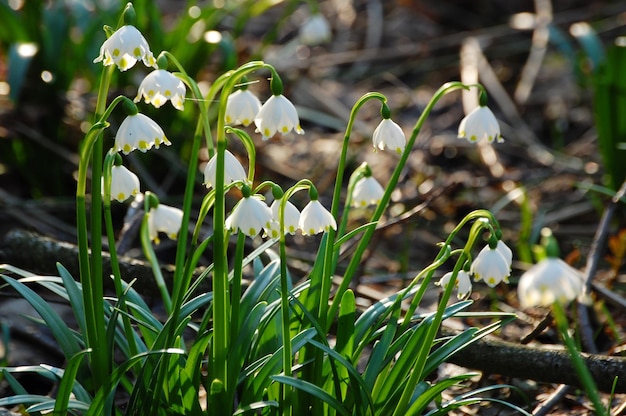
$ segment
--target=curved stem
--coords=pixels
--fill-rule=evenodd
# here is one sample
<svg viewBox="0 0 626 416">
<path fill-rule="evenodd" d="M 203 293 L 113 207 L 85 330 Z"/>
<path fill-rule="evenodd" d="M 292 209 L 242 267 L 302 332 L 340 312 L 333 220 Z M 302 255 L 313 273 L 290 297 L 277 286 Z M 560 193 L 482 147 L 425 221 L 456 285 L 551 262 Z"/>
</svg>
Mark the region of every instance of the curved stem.
<svg viewBox="0 0 626 416">
<path fill-rule="evenodd" d="M 395 188 L 419 133 L 427 117 L 430 113 L 437 102 L 445 95 L 456 90 L 470 88 L 461 82 L 451 82 L 443 85 L 437 90 L 421 114 L 414 127 L 411 135 L 385 190 L 383 196 L 369 222 L 377 222 L 381 217 L 388 205 L 391 195 Z M 341 283 L 335 295 L 326 320 L 327 324 L 324 328 L 328 331 L 328 322 L 331 322 L 338 310 L 341 297 L 349 285 L 351 280 L 359 265 L 362 257 L 375 231 L 375 227 L 371 227 L 365 231 L 348 265 Z"/>
<path fill-rule="evenodd" d="M 594 405 L 594 413 L 599 416 L 605 416 L 607 412 L 599 396 L 597 387 L 586 365 L 585 364 L 575 343 L 568 331 L 569 327 L 563 306 L 559 302 L 555 302 L 552 306 L 552 310 L 557 326 L 560 335 L 570 354 L 573 365 L 588 397 Z"/>
</svg>

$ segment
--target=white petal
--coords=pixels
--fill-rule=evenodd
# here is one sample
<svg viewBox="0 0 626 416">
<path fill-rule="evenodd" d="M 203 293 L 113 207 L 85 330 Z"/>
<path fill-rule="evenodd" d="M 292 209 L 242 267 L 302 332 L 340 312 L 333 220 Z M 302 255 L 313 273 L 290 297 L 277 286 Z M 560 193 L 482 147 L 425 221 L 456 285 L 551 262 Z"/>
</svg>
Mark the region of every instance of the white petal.
<svg viewBox="0 0 626 416">
<path fill-rule="evenodd" d="M 121 124 L 116 135 L 114 151 L 122 151 L 125 155 L 136 149 L 140 149 L 143 153 L 153 147 L 157 148 L 162 144 L 170 145 L 171 144 L 158 124 L 148 117 L 140 113 L 126 117 Z"/>
<path fill-rule="evenodd" d="M 582 293 L 583 281 L 582 274 L 577 270 L 570 266 L 561 259 L 548 257 L 533 266 L 522 275 L 518 283 L 518 295 L 522 307 L 543 306 L 549 306 L 555 302 L 566 304 L 576 298 Z"/>
<path fill-rule="evenodd" d="M 374 147 L 384 151 L 385 147 L 395 151 L 400 154 L 404 149 L 406 145 L 406 138 L 401 127 L 390 119 L 383 119 L 374 131 L 372 138 Z"/>
<path fill-rule="evenodd" d="M 272 220 L 272 214 L 268 206 L 257 196 L 252 196 L 243 199 L 236 205 L 231 214 L 227 219 L 226 223 L 226 227 L 235 233 L 238 229 L 250 237 L 254 237 L 264 228 L 269 228 Z"/>
<path fill-rule="evenodd" d="M 361 178 L 355 185 L 352 197 L 352 205 L 356 207 L 364 207 L 368 205 L 375 205 L 379 203 L 384 193 L 384 189 L 374 177 L 370 176 Z"/>
<path fill-rule="evenodd" d="M 243 124 L 245 127 L 252 123 L 259 112 L 261 108 L 261 102 L 253 93 L 248 90 L 238 90 L 228 96 L 225 119 L 226 123 L 232 125 Z"/>
<path fill-rule="evenodd" d="M 229 151 L 225 149 L 224 158 L 224 184 L 228 185 L 239 180 L 243 182 L 247 181 L 247 176 L 243 167 L 237 158 Z M 204 182 L 207 187 L 215 187 L 217 163 L 217 154 L 215 154 L 209 161 L 205 167 L 204 172 Z"/>
<path fill-rule="evenodd" d="M 318 200 L 312 200 L 305 207 L 300 214 L 299 227 L 304 235 L 311 235 L 326 231 L 327 231 L 331 228 L 336 230 L 337 226 L 334 218 L 330 212 L 326 210 Z"/>
<path fill-rule="evenodd" d="M 118 166 L 113 166 L 111 172 L 111 187 L 110 191 L 112 199 L 122 202 L 130 197 L 138 194 L 140 186 L 139 178 L 132 172 L 122 165 Z"/>
<path fill-rule="evenodd" d="M 474 281 L 484 280 L 487 285 L 494 287 L 499 283 L 503 281 L 508 283 L 508 277 L 510 273 L 510 267 L 507 261 L 497 249 L 492 249 L 487 245 L 477 256 L 472 263 L 470 270 L 474 277 Z"/>
<path fill-rule="evenodd" d="M 181 225 L 183 214 L 182 210 L 177 208 L 161 204 L 160 203 L 157 207 L 150 210 L 150 214 L 148 222 L 150 238 L 158 244 L 159 240 L 158 235 L 159 231 L 167 234 L 169 238 L 176 239 L 178 233 Z"/>
<path fill-rule="evenodd" d="M 263 140 L 267 140 L 279 132 L 284 134 L 289 132 L 293 129 L 297 134 L 302 134 L 305 132 L 301 129 L 297 111 L 291 102 L 282 95 L 272 95 L 261 108 L 254 121 L 258 132 L 262 134 Z"/>
</svg>

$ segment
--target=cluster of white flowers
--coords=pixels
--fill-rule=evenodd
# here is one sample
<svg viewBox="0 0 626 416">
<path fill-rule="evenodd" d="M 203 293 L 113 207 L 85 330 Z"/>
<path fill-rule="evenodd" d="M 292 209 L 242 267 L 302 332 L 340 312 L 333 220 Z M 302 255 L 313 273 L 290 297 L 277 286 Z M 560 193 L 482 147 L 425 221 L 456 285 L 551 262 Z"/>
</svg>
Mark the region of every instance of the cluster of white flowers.
<svg viewBox="0 0 626 416">
<path fill-rule="evenodd" d="M 494 287 L 501 282 L 508 283 L 512 264 L 512 251 L 502 240 L 498 240 L 496 247 L 492 249 L 489 244 L 483 248 L 476 257 L 471 264 L 469 272 L 462 270 L 459 271 L 454 282 L 457 290 L 457 298 L 462 299 L 468 297 L 471 292 L 472 286 L 470 276 L 476 282 L 483 280 L 489 287 Z M 449 283 L 453 276 L 453 272 L 447 272 L 440 280 L 437 284 L 445 288 Z"/>
<path fill-rule="evenodd" d="M 286 134 L 293 130 L 298 134 L 304 134 L 304 130 L 301 128 L 299 119 L 296 108 L 287 98 L 282 95 L 273 95 L 262 105 L 257 97 L 248 90 L 239 90 L 229 95 L 225 115 L 226 122 L 233 125 L 242 124 L 247 127 L 253 120 L 256 127 L 256 131 L 261 133 L 263 140 L 268 140 L 277 133 Z"/>
<path fill-rule="evenodd" d="M 146 40 L 134 26 L 126 25 L 117 30 L 105 41 L 95 62 L 102 62 L 104 66 L 115 65 L 122 71 L 126 71 L 140 61 L 149 67 L 155 68 L 140 84 L 134 102 L 142 100 L 158 108 L 170 101 L 176 110 L 183 110 L 186 91 L 185 84 L 175 75 L 158 67 Z M 253 94 L 245 88 L 236 91 L 229 95 L 224 116 L 227 124 L 248 126 L 253 123 L 264 141 L 278 133 L 285 134 L 293 131 L 300 135 L 304 133 L 295 107 L 284 95 L 275 93 L 264 104 Z M 241 199 L 227 219 L 226 227 L 233 231 L 240 230 L 250 237 L 256 236 L 263 230 L 271 237 L 279 236 L 278 223 L 279 201 L 275 201 L 271 209 L 256 195 Z M 118 129 L 113 150 L 127 154 L 137 149 L 143 152 L 171 143 L 158 124 L 143 114 L 137 113 L 126 117 Z M 285 206 L 284 215 L 285 232 L 292 233 L 299 229 L 305 236 L 337 228 L 335 218 L 314 198 L 301 212 L 287 200 Z M 459 130 L 459 137 L 467 137 L 472 143 L 482 138 L 501 141 L 499 127 L 496 119 L 487 107 L 479 107 L 462 120 Z M 385 115 L 372 134 L 372 142 L 375 149 L 404 152 L 406 145 L 406 137 L 401 127 Z M 478 256 L 473 266 L 472 273 L 477 280 L 484 279 L 490 287 L 507 278 L 510 264 L 506 268 L 493 260 L 494 255 L 487 252 Z M 379 203 L 384 193 L 384 188 L 369 174 L 360 179 L 355 185 L 352 196 L 352 206 L 361 207 Z M 125 168 L 116 166 L 112 174 L 111 197 L 119 202 L 139 193 L 139 181 L 136 176 Z M 224 184 L 246 184 L 248 180 L 244 167 L 231 152 L 226 151 L 224 157 Z M 310 33 L 328 35 L 330 30 L 326 22 L 315 16 L 303 30 L 304 39 L 311 38 Z M 151 236 L 157 240 L 154 230 L 164 230 L 172 237 L 178 233 L 171 228 L 172 219 L 160 228 L 158 223 L 165 214 L 152 214 Z M 214 156 L 207 164 L 204 170 L 204 182 L 207 187 L 215 187 L 216 169 L 216 160 Z M 182 214 L 177 212 L 172 218 L 182 218 Z M 318 35 L 316 42 L 323 41 Z"/>
</svg>

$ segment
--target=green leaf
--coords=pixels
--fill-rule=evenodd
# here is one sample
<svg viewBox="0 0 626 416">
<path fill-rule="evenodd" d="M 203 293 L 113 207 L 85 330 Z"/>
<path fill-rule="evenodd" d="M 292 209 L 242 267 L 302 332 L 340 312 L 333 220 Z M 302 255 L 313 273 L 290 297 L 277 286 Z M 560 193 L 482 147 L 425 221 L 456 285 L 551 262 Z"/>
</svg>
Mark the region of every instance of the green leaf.
<svg viewBox="0 0 626 416">
<path fill-rule="evenodd" d="M 69 359 L 81 351 L 81 348 L 74 334 L 63 320 L 59 316 L 39 295 L 22 283 L 8 276 L 2 275 L 1 277 L 27 300 L 32 307 L 34 308 L 44 321 L 59 345 L 66 358 Z"/>
<path fill-rule="evenodd" d="M 77 382 L 76 377 L 81 366 L 82 360 L 92 350 L 84 350 L 72 357 L 69 361 L 62 375 L 61 381 L 58 386 L 54 409 L 54 414 L 64 414 L 67 410 L 67 408 L 70 398 L 72 391 L 79 401 L 90 403 L 91 398 L 85 389 Z"/>
<path fill-rule="evenodd" d="M 342 403 L 318 386 L 306 381 L 282 375 L 276 375 L 271 377 L 274 381 L 291 386 L 297 389 L 305 392 L 321 400 L 329 405 L 333 409 L 342 415 L 347 416 L 350 414 L 347 409 L 343 407 Z"/>
<path fill-rule="evenodd" d="M 73 311 L 74 317 L 83 335 L 87 333 L 85 320 L 85 313 L 82 294 L 82 289 L 74 278 L 64 266 L 57 262 L 57 269 L 62 280 L 67 296 L 70 305 Z"/>
<path fill-rule="evenodd" d="M 126 374 L 130 370 L 139 363 L 143 363 L 147 357 L 154 355 L 179 354 L 184 354 L 184 350 L 172 349 L 150 351 L 136 355 L 125 362 L 116 368 L 114 370 L 109 378 L 97 392 L 87 413 L 86 416 L 99 416 L 107 414 L 106 409 L 108 401 L 112 398 L 120 381 Z"/>
<path fill-rule="evenodd" d="M 274 401 L 260 401 L 258 402 L 251 403 L 247 405 L 240 405 L 237 411 L 233 412 L 233 416 L 241 415 L 247 412 L 251 411 L 255 411 L 267 408 L 268 407 L 277 407 L 279 406 L 278 402 Z M 255 414 L 259 414 L 256 411 Z"/>
<path fill-rule="evenodd" d="M 431 402 L 445 390 L 466 380 L 477 375 L 476 373 L 467 373 L 469 374 L 464 374 L 447 378 L 439 381 L 423 392 L 415 397 L 413 402 L 406 413 L 406 415 L 418 415 L 422 413 Z"/>
</svg>

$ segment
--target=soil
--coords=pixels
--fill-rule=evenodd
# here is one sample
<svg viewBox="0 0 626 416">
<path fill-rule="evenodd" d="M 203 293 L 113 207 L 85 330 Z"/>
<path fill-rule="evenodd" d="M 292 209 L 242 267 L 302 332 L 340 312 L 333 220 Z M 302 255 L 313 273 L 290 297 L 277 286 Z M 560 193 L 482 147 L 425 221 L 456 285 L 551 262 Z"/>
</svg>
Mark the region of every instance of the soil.
<svg viewBox="0 0 626 416">
<path fill-rule="evenodd" d="M 285 94 L 297 105 L 305 136 L 288 135 L 257 143 L 257 177 L 289 185 L 306 176 L 318 186 L 322 202 L 329 206 L 338 155 L 352 105 L 364 94 L 373 90 L 386 94 L 394 119 L 408 135 L 435 90 L 445 82 L 475 75 L 489 93 L 489 105 L 499 120 L 505 143 L 475 145 L 457 138 L 457 127 L 465 112 L 461 92 L 444 97 L 435 107 L 423 127 L 381 229 L 377 232 L 361 269 L 356 289 L 363 307 L 391 293 L 432 261 L 440 243 L 463 216 L 474 209 L 489 208 L 500 221 L 504 240 L 517 251 L 510 284 L 491 289 L 477 284 L 472 294 L 473 310 L 498 310 L 518 313 L 519 318 L 496 335 L 503 340 L 519 342 L 541 323 L 548 310 L 522 310 L 517 302 L 515 283 L 528 264 L 521 261 L 518 251 L 536 243 L 541 228 L 550 227 L 559 241 L 563 259 L 583 271 L 591 254 L 600 260 L 593 280 L 620 300 L 610 304 L 600 292 L 592 293 L 601 336 L 596 343 L 601 354 L 623 354 L 626 284 L 623 262 L 626 245 L 624 234 L 626 209 L 620 203 L 607 227 L 608 238 L 593 251 L 591 247 L 611 198 L 596 188 L 604 185 L 604 168 L 594 124 L 593 89 L 589 81 L 590 65 L 570 33 L 573 24 L 588 21 L 606 46 L 626 31 L 626 4 L 618 1 L 480 1 L 354 1 L 326 0 L 319 5 L 333 27 L 332 41 L 316 47 L 294 46 L 297 31 L 306 14 L 306 7 L 297 7 L 270 45 L 261 45 L 262 35 L 284 14 L 286 5 L 280 5 L 251 20 L 235 43 L 241 61 L 261 51 L 263 58 L 277 67 L 285 85 Z M 48 189 L 8 158 L 0 163 L 0 235 L 20 228 L 65 242 L 75 243 L 72 171 L 75 173 L 81 121 L 65 115 L 67 135 L 61 145 L 36 123 L 47 102 L 31 102 L 27 108 L 13 105 L 5 96 L 0 103 L 0 141 L 4 152 L 22 142 L 44 154 L 60 179 Z M 0 345 L 9 351 L 12 365 L 57 361 L 62 358 L 41 327 L 31 321 L 22 322 L 20 316 L 30 314 L 22 302 L 2 288 L 0 303 L 0 319 L 11 334 L 11 343 Z M 360 110 L 350 142 L 349 173 L 366 160 L 380 183 L 386 183 L 398 159 L 396 154 L 372 150 L 370 135 L 380 120 L 379 105 L 368 104 Z M 154 184 L 163 200 L 180 201 L 185 161 L 176 151 L 150 160 L 151 165 L 140 174 L 143 183 Z M 558 389 L 556 385 L 483 373 L 471 387 L 500 383 L 514 383 L 527 393 L 533 410 Z M 540 31 L 519 26 L 534 13 L 544 17 L 577 48 L 573 63 L 563 52 L 562 44 L 542 42 Z M 296 277 L 305 277 L 315 252 L 315 245 L 298 234 L 289 240 L 290 267 Z M 579 390 L 571 389 L 548 412 L 553 415 L 589 415 L 589 405 Z M 0 263 L 10 263 L 43 273 L 55 273 L 27 260 L 0 257 Z M 469 408 L 457 414 L 511 414 L 501 409 Z M 533 342 L 559 344 L 550 327 Z M 126 255 L 142 259 L 135 240 L 131 238 Z M 159 254 L 165 263 L 171 258 L 172 245 L 162 244 Z M 175 2 L 162 1 L 165 16 L 176 14 Z M 439 377 L 460 371 L 452 364 L 441 367 Z M 614 395 L 612 408 L 624 406 L 626 395 Z M 203 75 L 209 79 L 219 63 L 211 61 Z M 261 82 L 252 87 L 260 96 L 269 92 Z M 124 222 L 125 208 L 117 207 L 118 226 Z M 353 225 L 363 221 L 367 209 L 352 218 Z M 528 228 L 523 228 L 525 214 L 531 216 Z M 476 95 L 465 97 L 469 106 Z M 436 301 L 437 293 L 434 289 L 430 301 Z"/>
</svg>

